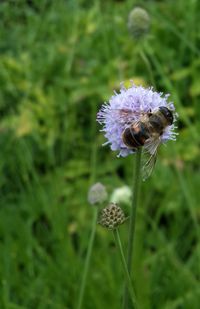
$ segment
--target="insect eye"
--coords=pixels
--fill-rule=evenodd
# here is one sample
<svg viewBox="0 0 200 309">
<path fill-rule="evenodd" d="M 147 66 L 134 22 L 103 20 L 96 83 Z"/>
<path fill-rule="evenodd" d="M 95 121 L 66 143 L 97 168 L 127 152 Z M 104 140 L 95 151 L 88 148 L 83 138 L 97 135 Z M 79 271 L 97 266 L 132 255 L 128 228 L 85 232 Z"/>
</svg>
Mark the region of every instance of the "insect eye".
<svg viewBox="0 0 200 309">
<path fill-rule="evenodd" d="M 163 114 L 169 123 L 171 125 L 173 122 L 173 115 L 172 111 L 167 108 L 168 107 L 161 106 L 159 109 L 162 114 Z"/>
<path fill-rule="evenodd" d="M 174 123 L 173 122 L 173 115 L 171 111 L 169 110 L 168 109 L 167 118 L 170 124 Z"/>
</svg>

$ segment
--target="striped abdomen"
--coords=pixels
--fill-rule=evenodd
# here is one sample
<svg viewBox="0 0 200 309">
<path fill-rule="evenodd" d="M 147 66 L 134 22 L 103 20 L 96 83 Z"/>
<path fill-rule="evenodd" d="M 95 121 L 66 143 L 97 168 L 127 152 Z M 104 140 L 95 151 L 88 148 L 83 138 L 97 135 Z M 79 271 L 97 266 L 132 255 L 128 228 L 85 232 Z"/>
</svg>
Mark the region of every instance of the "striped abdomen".
<svg viewBox="0 0 200 309">
<path fill-rule="evenodd" d="M 139 147 L 144 145 L 145 141 L 150 137 L 150 133 L 148 128 L 144 123 L 140 122 L 141 123 L 134 124 L 131 126 L 126 128 L 123 133 L 122 138 L 125 145 L 130 148 L 139 148 Z"/>
</svg>

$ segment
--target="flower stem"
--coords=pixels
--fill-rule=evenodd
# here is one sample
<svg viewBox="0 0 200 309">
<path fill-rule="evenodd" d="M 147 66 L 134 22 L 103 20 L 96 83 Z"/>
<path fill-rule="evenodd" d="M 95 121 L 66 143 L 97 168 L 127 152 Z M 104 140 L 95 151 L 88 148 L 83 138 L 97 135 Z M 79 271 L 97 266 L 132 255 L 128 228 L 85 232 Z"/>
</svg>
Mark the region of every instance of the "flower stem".
<svg viewBox="0 0 200 309">
<path fill-rule="evenodd" d="M 131 280 L 127 266 L 125 258 L 123 251 L 121 242 L 119 234 L 118 229 L 114 229 L 113 232 L 117 248 L 118 248 L 120 255 L 126 280 L 126 282 L 130 295 L 131 300 L 133 305 L 133 308 L 137 308 L 136 298 L 135 293 Z"/>
<path fill-rule="evenodd" d="M 96 227 L 98 214 L 98 208 L 96 207 L 94 207 L 93 211 L 94 211 L 92 223 L 92 227 L 87 252 L 85 263 L 83 271 L 83 275 L 81 285 L 78 301 L 78 304 L 77 309 L 81 309 L 82 307 L 84 293 L 86 284 L 90 261 L 93 245 L 96 231 Z"/>
<path fill-rule="evenodd" d="M 136 154 L 135 169 L 133 179 L 133 187 L 132 200 L 132 204 L 130 218 L 129 228 L 128 245 L 128 249 L 127 266 L 129 274 L 131 275 L 132 266 L 133 250 L 133 246 L 135 229 L 136 215 L 136 211 L 138 204 L 139 197 L 140 181 L 141 157 L 142 151 L 140 148 Z M 124 309 L 128 308 L 129 298 L 127 286 L 125 286 L 123 307 Z"/>
</svg>

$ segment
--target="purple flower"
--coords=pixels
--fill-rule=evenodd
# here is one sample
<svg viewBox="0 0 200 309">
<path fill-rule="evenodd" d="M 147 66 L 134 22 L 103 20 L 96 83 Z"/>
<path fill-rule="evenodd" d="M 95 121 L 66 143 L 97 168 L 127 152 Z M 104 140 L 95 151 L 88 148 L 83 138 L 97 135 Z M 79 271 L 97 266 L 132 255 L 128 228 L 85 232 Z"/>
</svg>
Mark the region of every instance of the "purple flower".
<svg viewBox="0 0 200 309">
<path fill-rule="evenodd" d="M 158 110 L 162 106 L 166 107 L 173 112 L 174 121 L 176 118 L 177 114 L 175 113 L 175 109 L 173 103 L 167 101 L 169 96 L 168 94 L 164 95 L 153 90 L 153 88 L 145 88 L 141 86 L 136 86 L 133 84 L 131 88 L 126 89 L 122 84 L 121 86 L 120 93 L 115 93 L 110 99 L 108 103 L 103 104 L 100 110 L 97 115 L 97 121 L 103 125 L 103 131 L 107 141 L 104 145 L 110 144 L 111 150 L 115 151 L 119 151 L 119 156 L 124 157 L 136 151 L 129 148 L 123 143 L 122 136 L 123 132 L 133 121 L 138 120 L 142 113 L 154 112 Z M 176 133 L 174 132 L 175 126 L 173 120 L 173 124 L 166 127 L 164 131 L 160 137 L 160 143 L 163 143 L 169 140 L 176 140 Z"/>
</svg>

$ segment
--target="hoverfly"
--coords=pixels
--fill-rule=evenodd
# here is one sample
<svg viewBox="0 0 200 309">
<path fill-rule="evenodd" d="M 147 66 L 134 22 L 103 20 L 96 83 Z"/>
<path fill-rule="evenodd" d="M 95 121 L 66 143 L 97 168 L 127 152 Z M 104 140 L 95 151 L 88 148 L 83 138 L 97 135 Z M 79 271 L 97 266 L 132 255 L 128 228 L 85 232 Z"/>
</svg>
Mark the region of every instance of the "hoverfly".
<svg viewBox="0 0 200 309">
<path fill-rule="evenodd" d="M 169 108 L 164 106 L 160 106 L 156 111 L 153 111 L 136 113 L 132 111 L 124 109 L 119 110 L 121 117 L 128 125 L 124 130 L 122 134 L 122 138 L 123 142 L 127 147 L 135 152 L 140 148 L 143 147 L 143 153 L 145 154 L 142 165 L 142 174 L 143 180 L 147 179 L 150 175 L 154 167 L 156 160 L 157 154 L 157 150 L 161 142 L 161 137 L 165 129 L 169 126 L 173 124 L 174 118 L 173 112 Z M 136 121 L 132 119 L 137 118 Z"/>
</svg>

